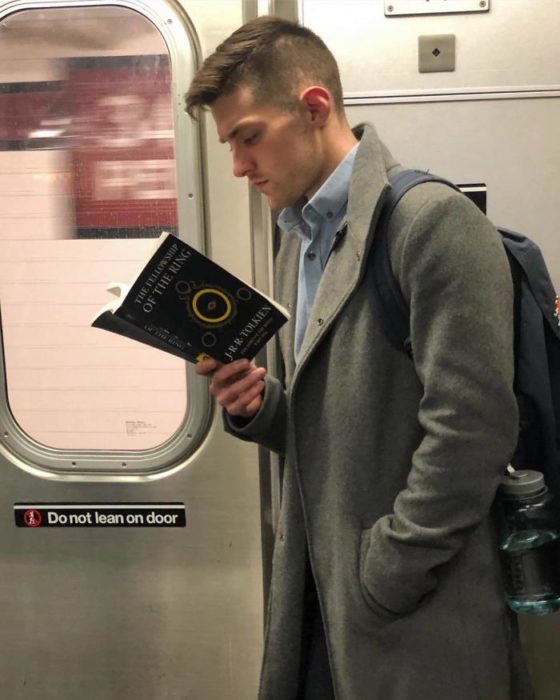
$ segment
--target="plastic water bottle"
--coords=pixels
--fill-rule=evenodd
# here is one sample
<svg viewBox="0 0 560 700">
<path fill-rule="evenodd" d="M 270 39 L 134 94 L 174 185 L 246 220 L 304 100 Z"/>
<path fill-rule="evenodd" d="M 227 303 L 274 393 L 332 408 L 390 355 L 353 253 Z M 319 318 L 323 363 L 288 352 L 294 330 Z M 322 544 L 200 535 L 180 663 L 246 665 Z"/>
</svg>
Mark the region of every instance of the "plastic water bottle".
<svg viewBox="0 0 560 700">
<path fill-rule="evenodd" d="M 549 492 L 541 472 L 527 470 L 511 472 L 503 478 L 499 488 L 497 503 L 499 514 L 500 546 L 504 568 L 507 604 L 516 612 L 543 615 L 560 610 L 560 502 Z"/>
</svg>

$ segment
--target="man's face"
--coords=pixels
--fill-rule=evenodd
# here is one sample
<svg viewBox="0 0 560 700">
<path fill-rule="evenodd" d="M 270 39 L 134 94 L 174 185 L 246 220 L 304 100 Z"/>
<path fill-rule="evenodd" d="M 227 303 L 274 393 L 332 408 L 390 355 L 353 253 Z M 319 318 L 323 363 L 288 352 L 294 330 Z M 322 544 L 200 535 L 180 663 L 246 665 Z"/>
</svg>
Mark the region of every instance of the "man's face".
<svg viewBox="0 0 560 700">
<path fill-rule="evenodd" d="M 210 106 L 220 140 L 230 145 L 233 161 L 233 174 L 237 177 L 246 177 L 266 197 L 271 208 L 277 210 L 293 204 L 303 196 L 311 197 L 317 190 L 328 175 L 325 171 L 318 130 L 313 125 L 303 102 L 295 112 L 287 112 L 274 105 L 256 103 L 248 86 L 241 86 L 232 93 L 219 98 Z"/>
</svg>

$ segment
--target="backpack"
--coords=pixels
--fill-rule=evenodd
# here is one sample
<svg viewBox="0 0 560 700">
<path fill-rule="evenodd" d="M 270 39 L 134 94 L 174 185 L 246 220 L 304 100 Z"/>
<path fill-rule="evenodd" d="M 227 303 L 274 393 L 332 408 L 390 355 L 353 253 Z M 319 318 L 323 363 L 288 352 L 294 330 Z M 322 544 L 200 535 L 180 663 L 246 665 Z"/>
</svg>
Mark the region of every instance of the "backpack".
<svg viewBox="0 0 560 700">
<path fill-rule="evenodd" d="M 519 411 L 519 430 L 518 443 L 511 463 L 515 469 L 535 469 L 541 471 L 549 488 L 556 494 L 560 494 L 560 301 L 555 291 L 542 254 L 537 245 L 524 235 L 502 228 L 498 228 L 510 266 L 514 291 L 514 389 Z M 374 302 L 384 334 L 393 346 L 413 358 L 414 349 L 410 337 L 410 317 L 407 303 L 393 274 L 389 258 L 388 225 L 393 211 L 401 198 L 409 189 L 423 182 L 440 182 L 460 191 L 458 186 L 443 178 L 419 170 L 405 170 L 390 179 L 392 188 L 385 201 L 372 243 L 369 262 L 372 269 Z"/>
</svg>

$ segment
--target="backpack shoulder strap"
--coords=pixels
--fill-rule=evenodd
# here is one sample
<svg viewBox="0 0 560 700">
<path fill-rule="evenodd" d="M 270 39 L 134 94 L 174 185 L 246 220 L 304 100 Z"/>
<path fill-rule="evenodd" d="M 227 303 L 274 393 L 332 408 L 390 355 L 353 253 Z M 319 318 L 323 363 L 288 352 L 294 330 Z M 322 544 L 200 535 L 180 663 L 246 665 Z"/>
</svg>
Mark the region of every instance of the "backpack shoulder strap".
<svg viewBox="0 0 560 700">
<path fill-rule="evenodd" d="M 394 210 L 402 197 L 412 188 L 424 182 L 439 182 L 459 190 L 454 184 L 445 179 L 420 170 L 404 170 L 391 177 L 390 182 L 391 188 L 386 197 L 377 225 L 372 221 L 370 228 L 375 227 L 375 232 L 369 231 L 373 235 L 370 262 L 373 269 L 373 301 L 385 336 L 396 349 L 412 357 L 412 347 L 410 337 L 410 314 L 407 302 L 393 273 L 389 254 L 388 235 L 389 223 Z"/>
</svg>

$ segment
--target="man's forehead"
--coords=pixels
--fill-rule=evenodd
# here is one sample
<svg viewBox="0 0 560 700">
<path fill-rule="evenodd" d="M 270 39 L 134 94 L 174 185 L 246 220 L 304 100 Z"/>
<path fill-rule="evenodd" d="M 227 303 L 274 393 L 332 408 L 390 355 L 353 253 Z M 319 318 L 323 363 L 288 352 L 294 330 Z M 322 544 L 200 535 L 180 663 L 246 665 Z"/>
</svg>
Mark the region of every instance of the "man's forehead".
<svg viewBox="0 0 560 700">
<path fill-rule="evenodd" d="M 244 86 L 240 86 L 233 91 L 219 97 L 209 106 L 217 127 L 221 143 L 232 137 L 242 121 L 250 118 L 254 105 L 254 101 L 250 89 Z"/>
</svg>

